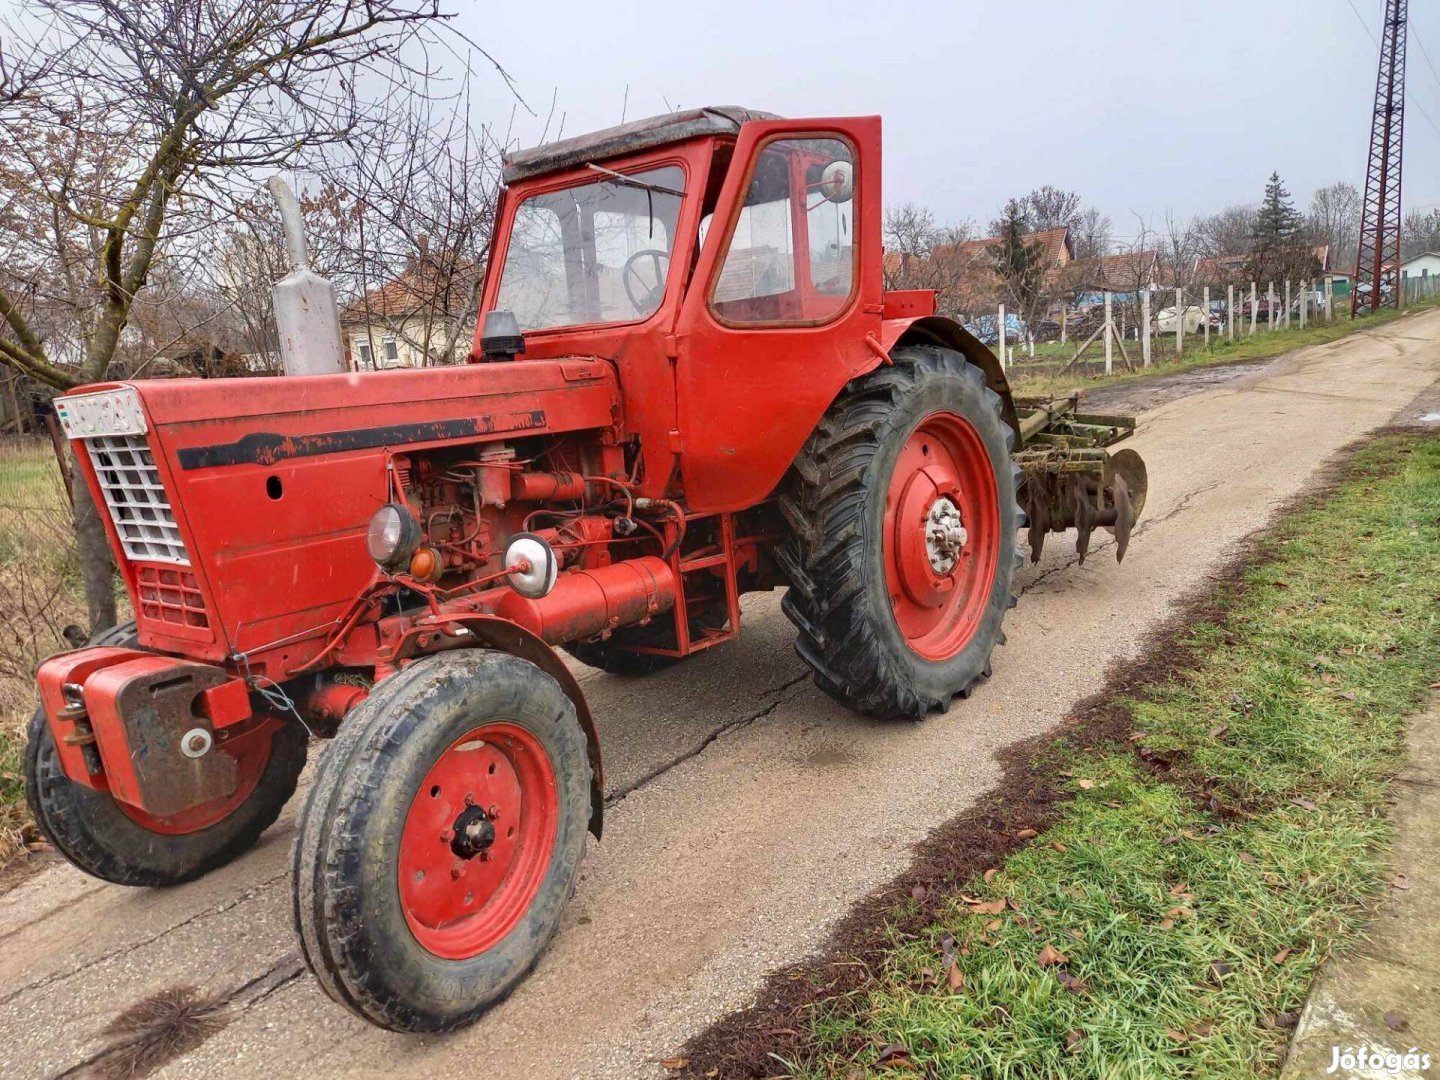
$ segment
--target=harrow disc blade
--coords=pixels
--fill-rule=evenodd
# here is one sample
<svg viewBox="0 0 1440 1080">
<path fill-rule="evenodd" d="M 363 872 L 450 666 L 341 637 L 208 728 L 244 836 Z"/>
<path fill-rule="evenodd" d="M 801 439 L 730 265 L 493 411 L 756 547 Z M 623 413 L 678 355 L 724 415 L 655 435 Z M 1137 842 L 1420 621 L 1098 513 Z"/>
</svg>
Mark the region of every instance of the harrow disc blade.
<svg viewBox="0 0 1440 1080">
<path fill-rule="evenodd" d="M 1144 507 L 1148 490 L 1147 469 L 1141 456 L 1133 449 L 1125 448 L 1111 454 L 1106 463 L 1103 483 L 1106 488 L 1112 488 L 1118 479 L 1123 478 L 1128 493 L 1132 516 L 1131 525 L 1137 521 Z"/>
</svg>

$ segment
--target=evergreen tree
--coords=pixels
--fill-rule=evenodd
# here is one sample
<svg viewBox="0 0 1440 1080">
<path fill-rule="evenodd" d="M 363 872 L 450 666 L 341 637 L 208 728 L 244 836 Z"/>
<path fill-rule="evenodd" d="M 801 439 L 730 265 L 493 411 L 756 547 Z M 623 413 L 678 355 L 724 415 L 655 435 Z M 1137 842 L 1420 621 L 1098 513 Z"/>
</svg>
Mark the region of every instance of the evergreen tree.
<svg viewBox="0 0 1440 1080">
<path fill-rule="evenodd" d="M 1264 197 L 1255 219 L 1251 240 L 1251 250 L 1247 270 L 1250 277 L 1259 282 L 1299 280 L 1313 276 L 1319 270 L 1304 217 L 1294 208 L 1292 199 L 1276 171 L 1266 184 Z"/>
<path fill-rule="evenodd" d="M 1042 244 L 1028 238 L 1030 227 L 1025 205 L 1021 200 L 1012 199 L 1007 202 L 1001 217 L 992 224 L 998 241 L 991 247 L 992 266 L 1000 282 L 1008 303 L 1028 324 L 1040 314 L 1037 309 L 1043 299 L 1042 291 L 1044 272 Z"/>
</svg>

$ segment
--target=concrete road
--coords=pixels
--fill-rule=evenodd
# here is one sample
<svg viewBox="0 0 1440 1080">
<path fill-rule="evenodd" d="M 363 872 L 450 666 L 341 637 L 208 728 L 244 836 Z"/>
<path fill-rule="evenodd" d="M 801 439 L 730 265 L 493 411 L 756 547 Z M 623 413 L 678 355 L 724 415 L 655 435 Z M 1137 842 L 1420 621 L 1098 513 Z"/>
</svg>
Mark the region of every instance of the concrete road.
<svg viewBox="0 0 1440 1080">
<path fill-rule="evenodd" d="M 248 857 L 198 883 L 163 892 L 113 888 L 56 864 L 0 898 L 0 1076 L 45 1077 L 82 1069 L 104 1046 L 100 1031 L 118 1011 L 161 989 L 189 983 L 232 999 L 229 1025 L 159 1074 L 170 1077 L 413 1075 L 511 1077 L 631 1077 L 659 1071 L 655 1061 L 723 1012 L 743 1003 L 767 971 L 810 951 L 846 906 L 905 865 L 910 845 L 994 784 L 996 750 L 1057 724 L 1074 701 L 1099 689 L 1109 662 L 1134 652 L 1145 633 L 1344 443 L 1390 420 L 1440 379 L 1440 312 L 1431 312 L 1152 399 L 1133 444 L 1150 463 L 1150 501 L 1123 567 L 1114 563 L 1107 536 L 1082 569 L 1062 538 L 1053 538 L 1040 565 L 1021 571 L 1022 602 L 1007 622 L 1009 645 L 996 651 L 993 678 L 970 699 L 921 724 L 878 724 L 849 715 L 813 688 L 791 648 L 792 633 L 773 594 L 751 597 L 742 639 L 647 680 L 625 681 L 586 671 L 585 686 L 602 727 L 611 797 L 603 845 L 591 844 L 581 885 L 555 944 L 525 986 L 472 1029 L 447 1037 L 401 1037 L 369 1028 L 329 1002 L 299 965 L 290 924 L 288 865 L 294 808 Z"/>
</svg>

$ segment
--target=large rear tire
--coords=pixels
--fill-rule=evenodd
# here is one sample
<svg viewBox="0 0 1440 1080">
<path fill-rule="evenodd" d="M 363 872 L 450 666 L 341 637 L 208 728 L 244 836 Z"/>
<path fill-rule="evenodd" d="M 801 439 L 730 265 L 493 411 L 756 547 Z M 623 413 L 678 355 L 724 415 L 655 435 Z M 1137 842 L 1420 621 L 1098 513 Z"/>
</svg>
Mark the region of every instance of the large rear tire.
<svg viewBox="0 0 1440 1080">
<path fill-rule="evenodd" d="M 561 914 L 578 880 L 590 810 L 590 773 L 585 738 L 572 703 L 554 679 L 524 660 L 498 652 L 469 650 L 422 659 L 386 681 L 347 720 L 323 760 L 301 816 L 294 855 L 295 919 L 306 961 L 329 996 L 362 1018 L 396 1032 L 444 1031 L 470 1023 L 512 991 L 532 969 L 557 930 Z"/>
<path fill-rule="evenodd" d="M 790 532 L 778 555 L 791 586 L 781 605 L 798 630 L 796 649 L 814 671 L 817 686 L 850 708 L 880 718 L 919 718 L 968 693 L 988 673 L 1006 609 L 1014 605 L 1011 578 L 1020 561 L 1015 538 L 1024 518 L 1014 498 L 1019 470 L 1009 457 L 1015 433 L 1001 418 L 1001 398 L 986 386 L 982 372 L 956 352 L 928 345 L 897 348 L 892 363 L 851 382 L 821 421 L 800 454 L 781 504 Z"/>
<path fill-rule="evenodd" d="M 29 724 L 25 763 L 26 800 L 39 829 L 71 863 L 92 876 L 118 884 L 134 886 L 168 886 L 190 881 L 233 860 L 252 846 L 277 817 L 294 790 L 306 758 L 306 733 L 288 724 L 274 729 L 272 736 L 252 736 L 266 741 L 249 747 L 241 756 L 241 786 L 235 797 L 170 818 L 151 818 L 136 809 L 123 806 L 107 793 L 74 783 L 64 774 L 44 711 L 38 709 Z M 135 629 L 133 621 L 99 635 L 91 645 L 134 646 Z"/>
</svg>

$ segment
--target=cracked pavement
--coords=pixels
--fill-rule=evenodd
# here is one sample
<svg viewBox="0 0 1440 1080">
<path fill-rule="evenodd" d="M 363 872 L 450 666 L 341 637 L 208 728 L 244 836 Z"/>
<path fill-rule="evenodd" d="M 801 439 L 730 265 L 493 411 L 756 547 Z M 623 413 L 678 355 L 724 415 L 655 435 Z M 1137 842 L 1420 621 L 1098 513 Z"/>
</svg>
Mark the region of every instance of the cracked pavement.
<svg viewBox="0 0 1440 1080">
<path fill-rule="evenodd" d="M 661 1073 L 656 1062 L 717 1016 L 744 1003 L 767 971 L 807 954 L 847 906 L 904 866 L 912 843 L 984 794 L 997 778 L 996 751 L 1057 724 L 1073 703 L 1100 688 L 1109 662 L 1133 654 L 1146 632 L 1281 503 L 1302 489 L 1333 451 L 1405 410 L 1440 380 L 1440 312 L 1427 312 L 1330 344 L 1156 389 L 1130 386 L 1091 395 L 1089 409 L 1145 405 L 1134 446 L 1150 466 L 1150 498 L 1123 567 L 1114 564 L 1111 538 L 1098 532 L 1083 568 L 1066 536 L 1051 536 L 1040 564 L 1020 571 L 1021 602 L 1005 623 L 1009 643 L 994 654 L 994 676 L 969 699 L 920 724 L 879 724 L 849 714 L 814 688 L 790 645 L 794 635 L 774 593 L 748 596 L 743 637 L 649 678 L 624 680 L 579 668 L 603 737 L 607 777 L 606 840 L 590 846 L 581 883 L 555 943 L 517 994 L 467 1031 L 443 1037 L 402 1037 L 368 1027 L 325 998 L 296 957 L 287 873 L 295 804 L 253 852 L 204 880 L 171 890 L 131 890 L 98 883 L 57 862 L 0 897 L 0 1076 L 49 1078 L 86 1067 L 104 1052 L 99 1032 L 118 1012 L 160 989 L 189 984 L 229 1000 L 227 1026 L 155 1075 L 164 1077 L 454 1075 L 482 1071 L 489 1077 L 630 1077 Z"/>
</svg>

